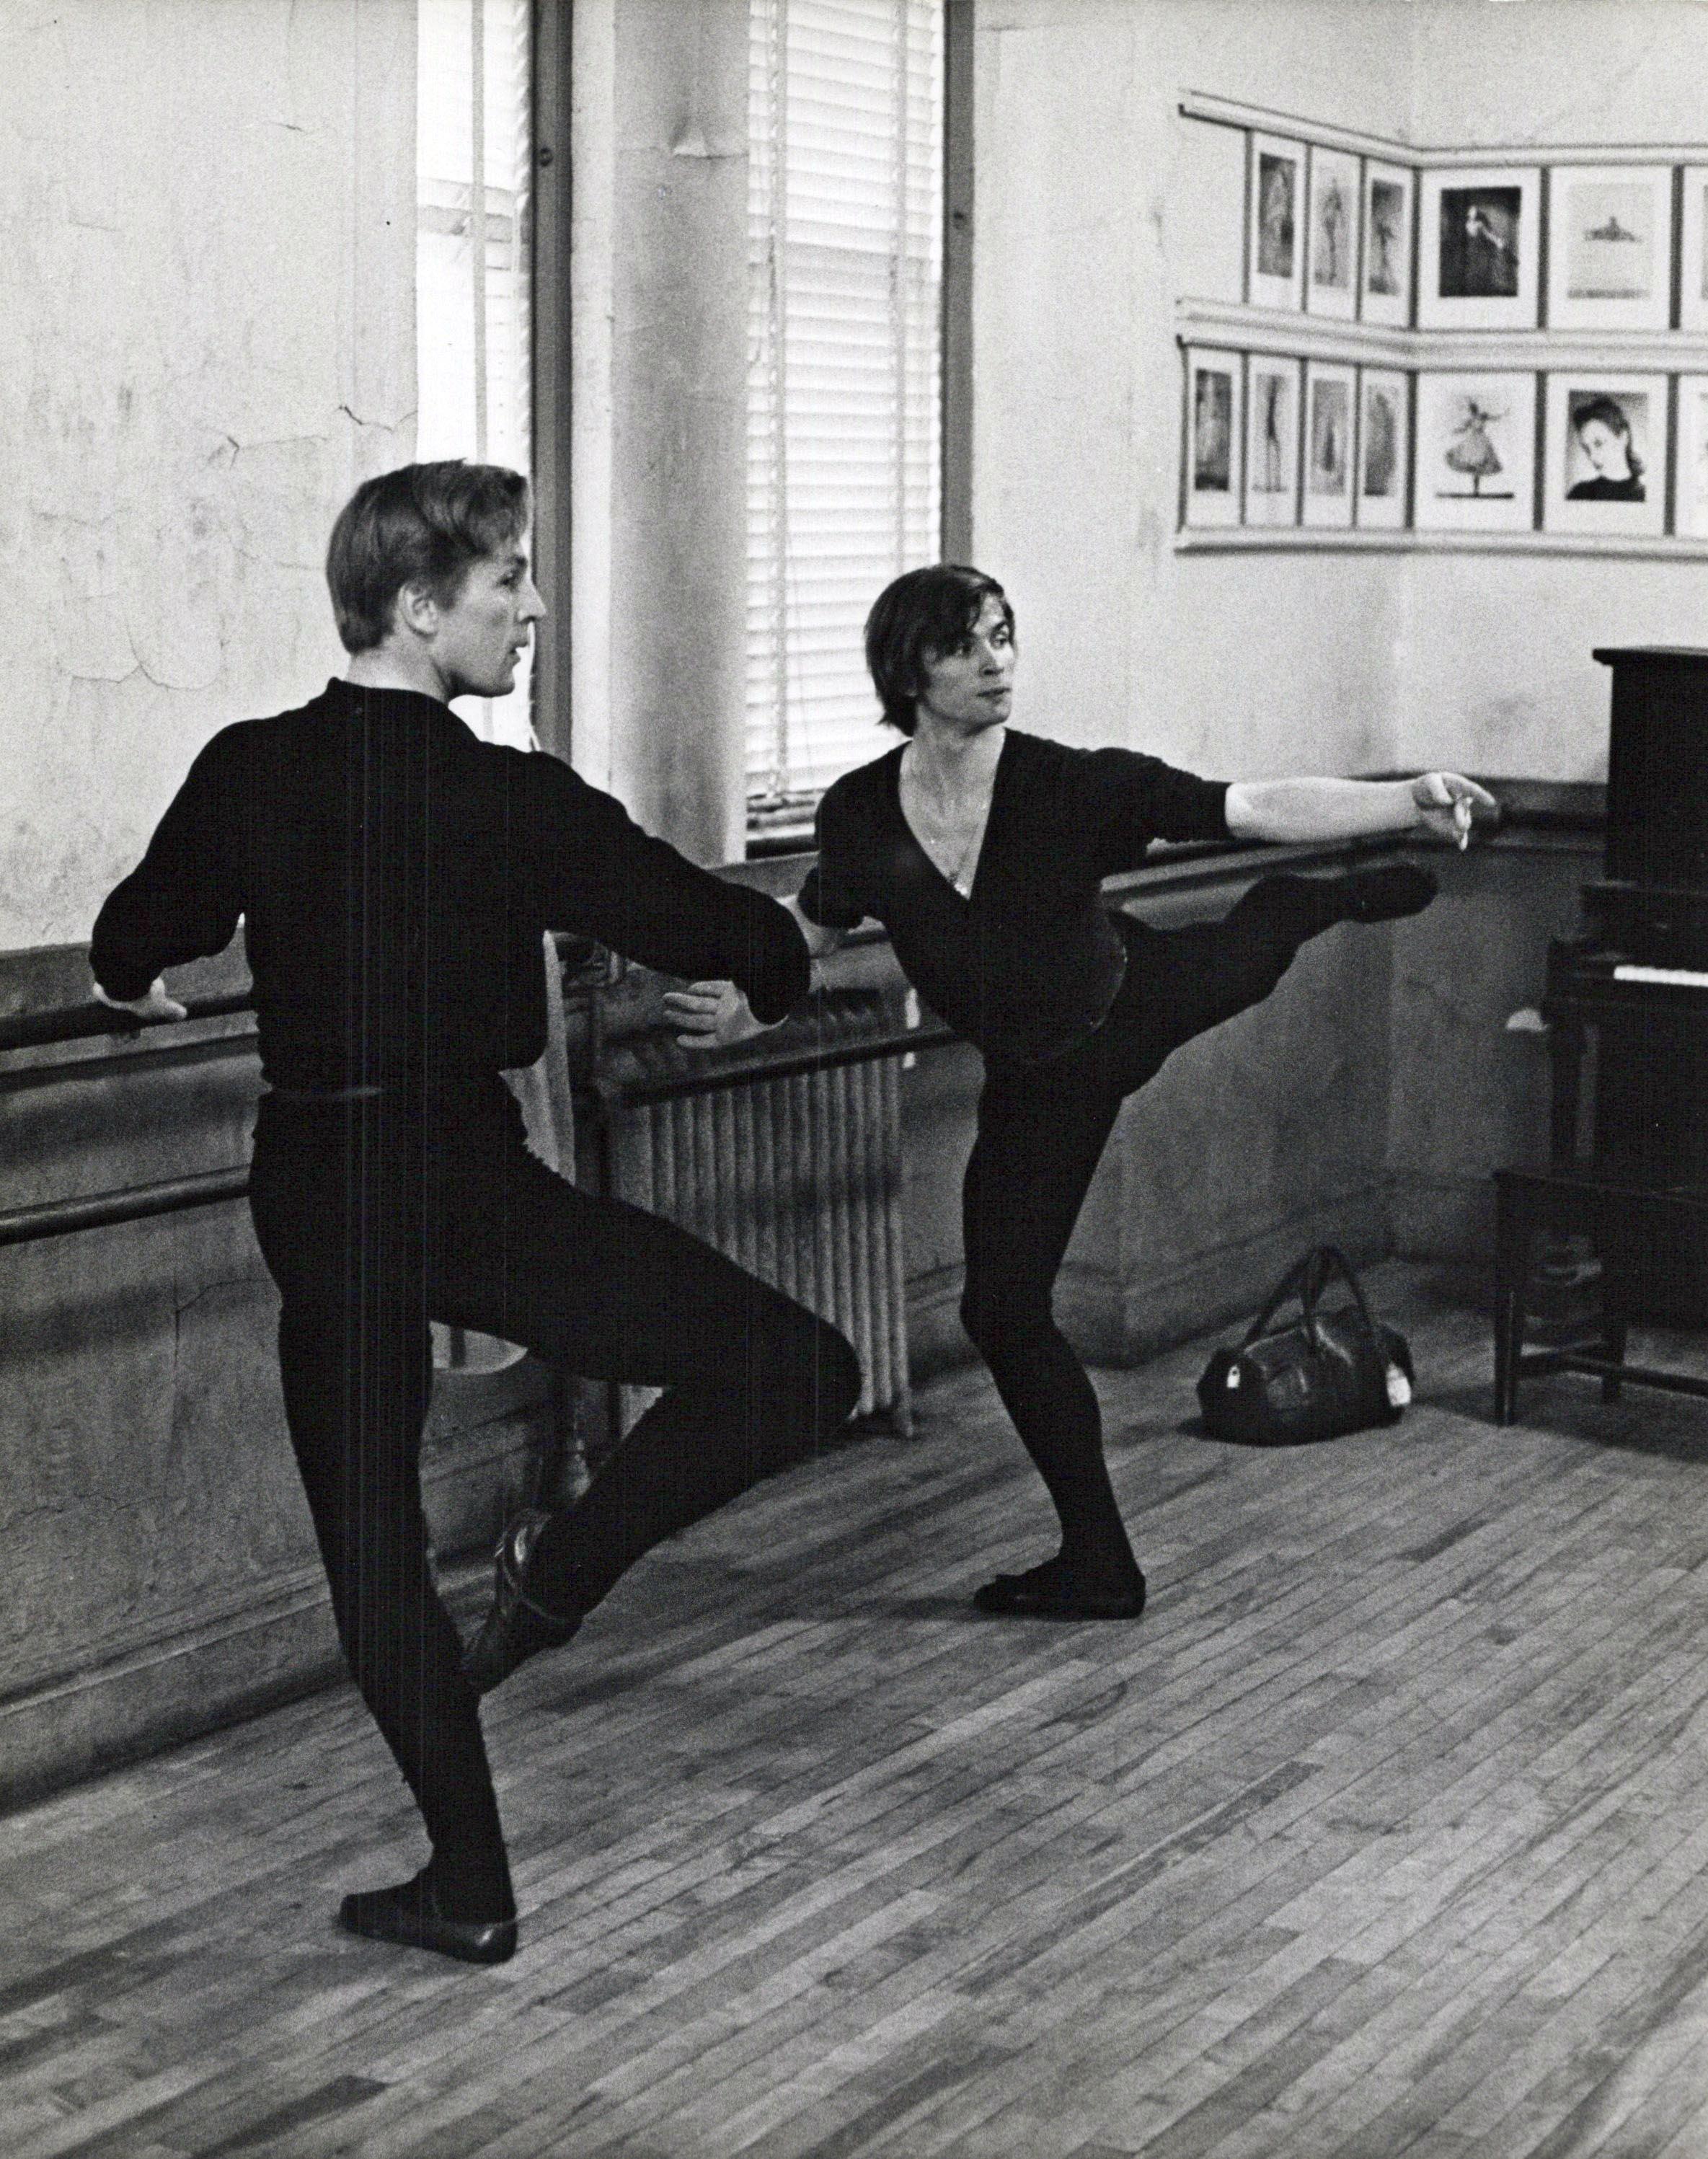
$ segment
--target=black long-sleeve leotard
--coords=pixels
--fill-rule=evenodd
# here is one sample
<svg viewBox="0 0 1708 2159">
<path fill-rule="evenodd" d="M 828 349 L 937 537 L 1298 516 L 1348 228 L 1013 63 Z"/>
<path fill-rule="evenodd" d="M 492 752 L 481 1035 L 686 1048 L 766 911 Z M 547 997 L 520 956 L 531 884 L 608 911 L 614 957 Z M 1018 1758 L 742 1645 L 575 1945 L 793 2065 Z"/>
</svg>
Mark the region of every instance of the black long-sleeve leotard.
<svg viewBox="0 0 1708 2159">
<path fill-rule="evenodd" d="M 642 962 L 681 976 L 733 977 L 762 1019 L 779 1019 L 807 991 L 805 941 L 784 910 L 759 893 L 712 876 L 638 827 L 613 799 L 587 784 L 557 758 L 483 743 L 443 703 L 411 691 L 365 689 L 337 680 L 299 711 L 227 727 L 206 744 L 160 823 L 141 863 L 110 895 L 96 924 L 90 957 L 96 978 L 111 997 L 139 997 L 163 967 L 222 950 L 244 917 L 265 1076 L 274 1084 L 314 1090 L 404 1082 L 435 1088 L 533 1062 L 545 1048 L 546 1017 L 539 942 L 545 929 L 579 930 Z"/>
</svg>

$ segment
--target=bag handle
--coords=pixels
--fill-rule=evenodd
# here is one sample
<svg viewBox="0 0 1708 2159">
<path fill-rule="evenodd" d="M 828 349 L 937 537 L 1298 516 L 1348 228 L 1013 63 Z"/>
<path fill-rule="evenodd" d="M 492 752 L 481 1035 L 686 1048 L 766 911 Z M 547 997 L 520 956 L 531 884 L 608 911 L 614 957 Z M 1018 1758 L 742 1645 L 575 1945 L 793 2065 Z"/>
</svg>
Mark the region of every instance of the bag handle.
<svg viewBox="0 0 1708 2159">
<path fill-rule="evenodd" d="M 1315 1337 L 1315 1305 L 1328 1287 L 1332 1276 L 1338 1272 L 1350 1291 L 1367 1335 L 1373 1342 L 1378 1338 L 1376 1325 L 1354 1271 L 1338 1247 L 1321 1245 L 1307 1256 L 1307 1273 L 1300 1295 L 1307 1325 Z"/>
<path fill-rule="evenodd" d="M 1320 1248 L 1312 1247 L 1288 1269 L 1251 1323 L 1241 1344 L 1242 1349 L 1250 1347 L 1266 1329 L 1277 1310 L 1291 1294 L 1298 1292 L 1303 1303 L 1303 1292 L 1307 1276 L 1316 1262 Z"/>
<path fill-rule="evenodd" d="M 1314 1347 L 1319 1346 L 1315 1314 L 1317 1303 L 1333 1274 L 1338 1273 L 1349 1288 L 1366 1332 L 1372 1340 L 1377 1339 L 1375 1323 L 1357 1277 L 1340 1249 L 1331 1245 L 1311 1247 L 1286 1272 L 1250 1325 L 1240 1346 L 1248 1349 L 1265 1331 L 1276 1312 L 1291 1294 L 1298 1294 L 1307 1336 Z"/>
</svg>

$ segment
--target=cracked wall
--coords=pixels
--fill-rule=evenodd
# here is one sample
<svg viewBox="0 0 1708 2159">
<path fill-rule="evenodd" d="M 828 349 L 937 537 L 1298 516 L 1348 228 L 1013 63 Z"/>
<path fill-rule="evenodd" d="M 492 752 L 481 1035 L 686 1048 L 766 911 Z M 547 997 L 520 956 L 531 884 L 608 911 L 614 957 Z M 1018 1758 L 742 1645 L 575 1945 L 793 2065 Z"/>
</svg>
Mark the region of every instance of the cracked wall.
<svg viewBox="0 0 1708 2159">
<path fill-rule="evenodd" d="M 0 147 L 10 181 L 0 212 L 8 303 L 0 315 L 0 395 L 9 484 L 0 497 L 0 536 L 12 582 L 0 647 L 9 693 L 0 721 L 0 950 L 83 940 L 104 891 L 130 867 L 197 748 L 224 722 L 313 695 L 339 660 L 319 569 L 330 519 L 355 482 L 411 453 L 413 392 L 414 10 L 410 0 L 221 0 L 215 36 L 207 0 L 62 0 L 9 7 L 0 30 Z"/>
</svg>

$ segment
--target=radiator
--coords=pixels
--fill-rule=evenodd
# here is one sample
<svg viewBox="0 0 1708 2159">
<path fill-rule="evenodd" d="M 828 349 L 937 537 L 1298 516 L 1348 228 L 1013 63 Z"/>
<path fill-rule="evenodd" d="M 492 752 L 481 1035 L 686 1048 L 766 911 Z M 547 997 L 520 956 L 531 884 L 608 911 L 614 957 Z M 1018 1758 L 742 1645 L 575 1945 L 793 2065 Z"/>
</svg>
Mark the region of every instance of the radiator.
<svg viewBox="0 0 1708 2159">
<path fill-rule="evenodd" d="M 837 1326 L 855 1346 L 864 1377 L 860 1413 L 882 1416 L 903 1435 L 911 1431 L 900 1193 L 899 1062 L 906 1044 L 894 1007 L 879 993 L 850 990 L 817 998 L 811 1023 L 791 1023 L 732 1052 L 686 1052 L 657 1030 L 608 1047 L 598 1059 L 594 1086 L 603 1111 L 602 1170 L 606 1189 L 683 1225 Z M 626 1426 L 649 1395 L 624 1388 L 621 1421 Z"/>
</svg>

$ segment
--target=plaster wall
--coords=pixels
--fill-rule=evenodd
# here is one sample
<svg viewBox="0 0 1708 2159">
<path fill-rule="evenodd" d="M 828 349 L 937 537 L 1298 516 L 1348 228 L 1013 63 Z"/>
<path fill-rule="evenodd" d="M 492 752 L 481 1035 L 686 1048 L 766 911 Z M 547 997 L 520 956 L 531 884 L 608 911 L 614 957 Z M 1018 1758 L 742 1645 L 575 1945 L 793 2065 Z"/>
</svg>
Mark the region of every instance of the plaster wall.
<svg viewBox="0 0 1708 2159">
<path fill-rule="evenodd" d="M 639 821 L 705 863 L 740 859 L 744 846 L 744 793 L 748 6 L 745 0 L 593 0 L 574 10 L 572 283 L 578 304 L 571 460 L 576 491 L 572 614 L 573 760 L 586 778 L 617 793 Z"/>
<path fill-rule="evenodd" d="M 0 762 L 8 775 L 0 829 L 0 950 L 82 940 L 105 889 L 130 867 L 196 748 L 225 720 L 298 702 L 319 687 L 339 659 L 319 570 L 330 517 L 358 479 L 408 456 L 412 439 L 414 8 L 406 0 L 223 0 L 215 36 L 204 0 L 66 0 L 8 11 L 0 75 L 0 139 L 9 179 L 0 215 L 8 294 L 0 317 L 0 429 L 9 478 L 0 514 L 10 593 L 0 628 Z"/>
</svg>

